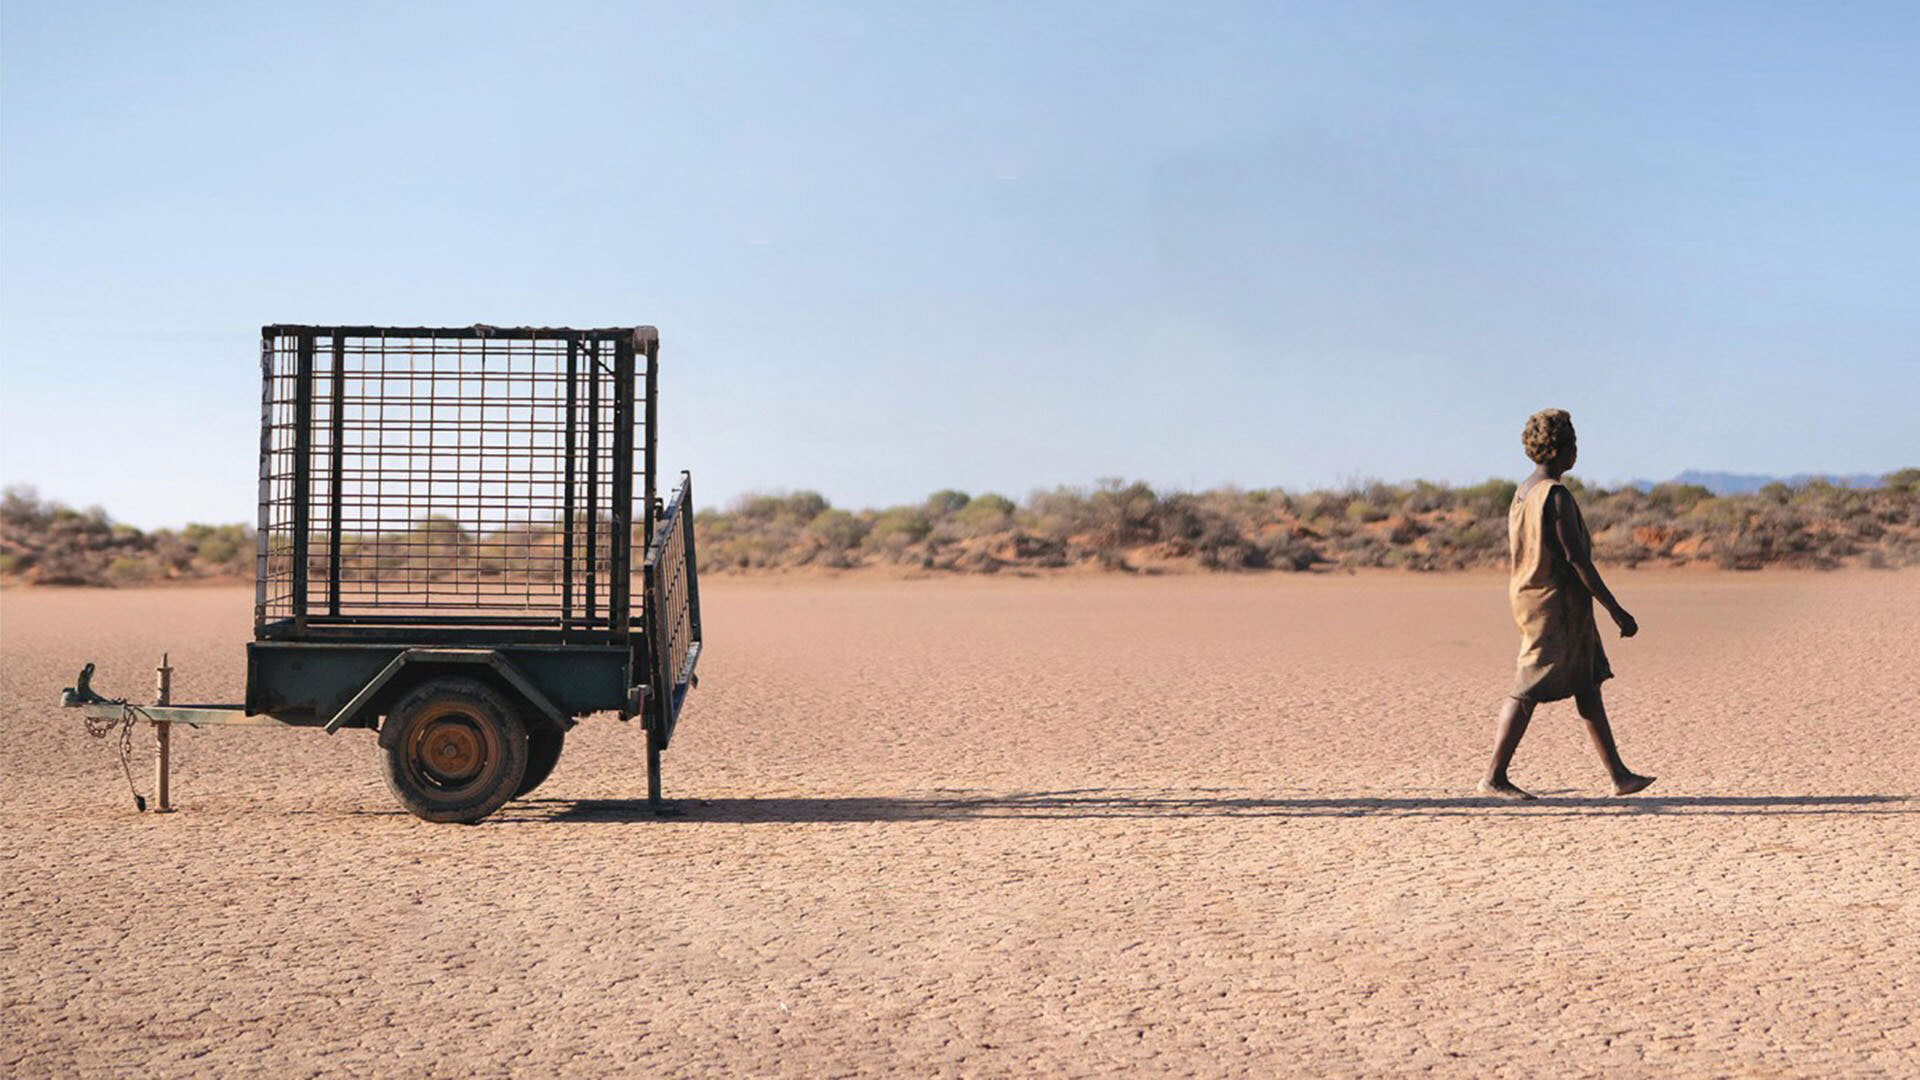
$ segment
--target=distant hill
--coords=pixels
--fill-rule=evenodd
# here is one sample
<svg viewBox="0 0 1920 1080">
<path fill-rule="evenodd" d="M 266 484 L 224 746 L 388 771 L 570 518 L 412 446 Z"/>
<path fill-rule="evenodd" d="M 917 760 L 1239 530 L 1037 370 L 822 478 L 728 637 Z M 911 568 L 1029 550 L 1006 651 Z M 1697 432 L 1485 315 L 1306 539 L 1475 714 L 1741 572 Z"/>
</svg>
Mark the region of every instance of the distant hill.
<svg viewBox="0 0 1920 1080">
<path fill-rule="evenodd" d="M 1785 476 L 1762 474 L 1746 474 L 1688 469 L 1664 483 L 1704 486 L 1716 496 L 1738 495 L 1755 493 L 1770 484 L 1779 483 L 1791 488 L 1798 488 L 1817 480 L 1852 488 L 1865 489 L 1880 486 L 1881 477 L 1874 474 L 1846 474 L 1802 473 Z M 1656 482 L 1636 479 L 1627 485 L 1645 492 L 1656 486 Z"/>
</svg>

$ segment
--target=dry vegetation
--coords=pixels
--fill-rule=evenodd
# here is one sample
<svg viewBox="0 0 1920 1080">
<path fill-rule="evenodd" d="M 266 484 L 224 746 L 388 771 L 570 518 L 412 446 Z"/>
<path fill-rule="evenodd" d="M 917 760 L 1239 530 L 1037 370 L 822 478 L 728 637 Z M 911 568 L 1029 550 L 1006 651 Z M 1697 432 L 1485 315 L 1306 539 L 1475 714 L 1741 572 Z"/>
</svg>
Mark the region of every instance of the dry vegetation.
<svg viewBox="0 0 1920 1080">
<path fill-rule="evenodd" d="M 1336 491 L 1218 490 L 1196 493 L 1155 491 L 1143 483 L 1104 482 L 1094 487 L 1035 492 L 1023 506 L 999 495 L 938 491 L 921 504 L 855 511 L 836 508 L 817 492 L 744 496 L 725 510 L 704 510 L 696 517 L 702 562 L 709 571 L 882 567 L 951 572 L 1036 571 L 1083 567 L 1133 572 L 1278 570 L 1299 571 L 1367 567 L 1442 570 L 1500 566 L 1505 558 L 1506 512 L 1516 485 L 1491 479 L 1471 487 L 1372 483 Z M 1817 481 L 1791 487 L 1778 483 L 1749 495 L 1715 496 L 1702 486 L 1675 485 L 1607 490 L 1572 481 L 1602 562 L 1613 565 L 1703 565 L 1728 569 L 1920 566 L 1920 468 L 1887 474 L 1876 488 L 1855 488 Z M 240 524 L 147 532 L 113 522 L 102 509 L 75 510 L 16 487 L 0 499 L 0 577 L 42 584 L 120 585 L 161 580 L 251 576 L 255 547 L 253 530 Z M 427 543 L 450 565 L 518 564 L 559 542 L 558 530 L 533 524 L 509 533 L 472 535 L 444 518 L 428 518 L 409 535 L 352 537 L 342 545 L 347 561 L 382 563 Z"/>
<path fill-rule="evenodd" d="M 42 584 L 79 585 L 128 585 L 158 580 L 252 576 L 254 566 L 255 533 L 246 525 L 190 525 L 180 530 L 145 531 L 113 521 L 100 506 L 81 510 L 40 499 L 32 488 L 8 488 L 0 499 L 0 577 Z"/>
<path fill-rule="evenodd" d="M 1139 572 L 1199 569 L 1222 571 L 1373 567 L 1437 570 L 1497 566 L 1505 560 L 1507 510 L 1516 486 L 1508 480 L 1466 486 L 1370 484 L 1297 494 L 1274 489 L 1160 493 L 1141 483 L 1104 482 L 1093 488 L 1036 492 L 1022 507 L 999 495 L 938 491 L 922 504 L 856 512 L 834 508 L 818 493 L 746 496 L 724 511 L 703 511 L 697 519 L 703 565 L 710 570 L 753 570 L 808 566 L 840 568 L 890 564 L 925 570 L 979 572 L 1088 566 Z M 1751 495 L 1716 497 L 1704 487 L 1680 485 L 1604 490 L 1569 481 L 1578 495 L 1601 560 L 1611 564 L 1702 564 L 1732 569 L 1920 565 L 1920 468 L 1889 474 L 1877 488 L 1850 488 L 1817 481 L 1794 487 L 1776 484 Z"/>
</svg>

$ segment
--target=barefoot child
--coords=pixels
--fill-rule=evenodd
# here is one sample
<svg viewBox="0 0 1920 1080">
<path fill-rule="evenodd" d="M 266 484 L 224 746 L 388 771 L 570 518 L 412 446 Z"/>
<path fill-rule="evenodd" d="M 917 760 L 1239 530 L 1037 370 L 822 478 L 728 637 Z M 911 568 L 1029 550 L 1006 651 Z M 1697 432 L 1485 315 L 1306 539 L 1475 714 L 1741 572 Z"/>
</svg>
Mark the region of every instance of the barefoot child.
<svg viewBox="0 0 1920 1080">
<path fill-rule="evenodd" d="M 1577 504 L 1559 478 L 1574 465 L 1577 454 L 1576 437 L 1568 412 L 1550 408 L 1530 416 L 1523 431 L 1523 448 L 1538 467 L 1517 490 L 1509 512 L 1510 602 L 1522 639 L 1514 687 L 1502 710 L 1492 760 L 1478 791 L 1513 799 L 1534 798 L 1508 780 L 1507 770 L 1537 703 L 1573 697 L 1595 747 L 1610 774 L 1614 793 L 1621 796 L 1645 789 L 1655 778 L 1632 773 L 1619 758 L 1602 699 L 1600 683 L 1612 676 L 1593 613 L 1596 598 L 1616 622 L 1623 638 L 1635 636 L 1638 624 L 1611 594 L 1592 563 L 1589 537 Z"/>
</svg>

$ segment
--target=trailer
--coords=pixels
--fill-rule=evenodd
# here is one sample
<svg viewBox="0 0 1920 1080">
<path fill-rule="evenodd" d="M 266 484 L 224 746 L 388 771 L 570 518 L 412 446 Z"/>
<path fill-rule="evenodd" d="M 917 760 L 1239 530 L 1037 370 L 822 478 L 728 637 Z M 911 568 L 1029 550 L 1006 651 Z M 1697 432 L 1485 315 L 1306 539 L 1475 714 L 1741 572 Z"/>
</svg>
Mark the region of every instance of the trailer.
<svg viewBox="0 0 1920 1080">
<path fill-rule="evenodd" d="M 696 677 L 702 641 L 690 474 L 682 473 L 662 502 L 657 483 L 658 335 L 652 326 L 614 329 L 271 325 L 260 332 L 262 390 L 253 640 L 247 646 L 244 703 L 178 706 L 171 701 L 171 667 L 163 657 L 153 705 L 106 698 L 92 687 L 89 662 L 61 702 L 83 712 L 96 734 L 119 726 L 124 758 L 135 724 L 151 724 L 158 742 L 157 810 L 170 811 L 171 735 L 177 725 L 364 729 L 376 732 L 384 778 L 402 807 L 428 821 L 473 823 L 537 787 L 553 770 L 572 726 L 593 713 L 641 719 L 645 732 L 649 802 L 661 808 L 661 762 Z"/>
</svg>

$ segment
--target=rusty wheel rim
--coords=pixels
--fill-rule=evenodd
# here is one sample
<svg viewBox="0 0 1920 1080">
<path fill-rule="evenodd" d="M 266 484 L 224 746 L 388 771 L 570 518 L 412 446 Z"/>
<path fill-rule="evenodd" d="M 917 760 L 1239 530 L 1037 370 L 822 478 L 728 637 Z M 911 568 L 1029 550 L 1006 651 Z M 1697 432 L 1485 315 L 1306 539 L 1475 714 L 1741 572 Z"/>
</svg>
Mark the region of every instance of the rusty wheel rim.
<svg viewBox="0 0 1920 1080">
<path fill-rule="evenodd" d="M 501 758 L 495 733 L 477 718 L 458 710 L 433 714 L 417 725 L 409 737 L 407 759 L 409 770 L 424 786 L 449 794 L 458 794 L 476 787 L 484 781 L 491 765 Z"/>
</svg>

